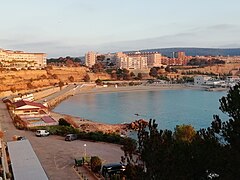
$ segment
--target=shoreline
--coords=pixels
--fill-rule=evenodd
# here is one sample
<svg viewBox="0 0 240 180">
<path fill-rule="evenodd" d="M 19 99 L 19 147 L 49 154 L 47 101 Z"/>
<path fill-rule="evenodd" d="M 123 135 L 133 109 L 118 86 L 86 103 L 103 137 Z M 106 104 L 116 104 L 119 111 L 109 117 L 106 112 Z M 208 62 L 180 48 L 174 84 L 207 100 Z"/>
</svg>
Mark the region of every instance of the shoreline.
<svg viewBox="0 0 240 180">
<path fill-rule="evenodd" d="M 120 135 L 126 135 L 127 133 L 129 124 L 111 124 L 98 122 L 91 120 L 86 119 L 79 117 L 74 116 L 66 114 L 63 114 L 51 111 L 50 113 L 52 117 L 56 120 L 59 120 L 61 117 L 69 122 L 73 122 L 71 124 L 76 128 L 82 131 L 87 132 L 100 132 L 100 131 L 104 133 L 116 133 Z"/>
<path fill-rule="evenodd" d="M 122 135 L 126 135 L 128 131 L 128 126 L 132 123 L 122 124 L 110 124 L 101 122 L 97 122 L 93 120 L 85 119 L 81 117 L 77 117 L 72 115 L 58 113 L 53 111 L 51 107 L 50 112 L 54 119 L 58 120 L 61 118 L 67 119 L 71 122 L 80 130 L 87 132 L 94 132 L 101 131 L 105 133 L 116 133 Z M 93 94 L 108 93 L 129 92 L 150 91 L 172 90 L 182 90 L 186 89 L 195 90 L 204 90 L 204 87 L 195 87 L 178 84 L 166 84 L 168 85 L 163 84 L 165 85 L 137 86 L 127 86 L 115 88 L 116 87 L 94 87 L 90 89 L 81 89 L 81 88 L 76 91 L 75 92 L 73 96 L 75 95 L 84 94 Z M 54 107 L 56 107 L 58 104 L 67 99 L 68 98 L 65 98 L 61 100 L 63 101 L 57 103 Z M 140 119 L 135 119 L 138 120 Z"/>
<path fill-rule="evenodd" d="M 166 84 L 168 85 L 162 84 L 164 85 L 158 85 L 140 86 L 123 86 L 115 88 L 116 87 L 96 87 L 90 90 L 87 90 L 76 92 L 75 95 L 82 94 L 96 94 L 103 93 L 128 92 L 145 91 L 152 91 L 169 90 L 182 90 L 186 89 L 193 90 L 204 90 L 207 88 L 204 86 L 190 86 L 178 84 Z"/>
</svg>

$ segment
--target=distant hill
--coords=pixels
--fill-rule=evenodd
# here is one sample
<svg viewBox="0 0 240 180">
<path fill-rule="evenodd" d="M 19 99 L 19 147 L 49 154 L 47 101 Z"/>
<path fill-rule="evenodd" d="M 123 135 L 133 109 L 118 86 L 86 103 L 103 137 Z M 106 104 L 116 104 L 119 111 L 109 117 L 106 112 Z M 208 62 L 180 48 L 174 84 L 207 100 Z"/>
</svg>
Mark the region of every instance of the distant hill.
<svg viewBox="0 0 240 180">
<path fill-rule="evenodd" d="M 220 55 L 225 56 L 240 56 L 240 48 L 231 48 L 227 49 L 215 48 L 161 48 L 157 49 L 152 49 L 140 50 L 140 52 L 158 52 L 169 57 L 172 57 L 172 52 L 184 51 L 185 52 L 187 56 L 198 56 L 196 55 L 203 56 L 216 56 Z"/>
</svg>

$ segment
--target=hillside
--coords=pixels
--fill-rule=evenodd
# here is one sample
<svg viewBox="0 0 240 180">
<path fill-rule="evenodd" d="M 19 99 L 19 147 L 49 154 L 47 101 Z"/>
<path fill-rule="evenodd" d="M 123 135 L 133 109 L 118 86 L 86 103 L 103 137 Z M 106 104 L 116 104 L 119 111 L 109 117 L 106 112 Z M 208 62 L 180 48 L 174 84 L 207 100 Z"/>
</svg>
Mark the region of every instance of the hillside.
<svg viewBox="0 0 240 180">
<path fill-rule="evenodd" d="M 226 49 L 220 48 L 160 48 L 156 49 L 151 49 L 139 50 L 142 52 L 159 52 L 164 55 L 171 57 L 172 57 L 172 52 L 176 52 L 181 51 L 185 52 L 187 56 L 198 56 L 196 55 L 203 56 L 215 56 L 219 55 L 224 56 L 240 56 L 240 48 L 230 48 Z"/>
<path fill-rule="evenodd" d="M 56 67 L 52 69 L 42 70 L 31 70 L 9 71 L 1 71 L 0 74 L 0 92 L 3 91 L 10 91 L 8 90 L 15 91 L 33 89 L 49 86 L 56 84 L 61 81 L 65 83 L 76 82 L 81 82 L 87 73 L 88 74 L 89 74 L 91 80 L 95 80 L 98 78 L 104 79 L 108 79 L 110 78 L 108 74 L 104 73 L 98 74 L 90 73 L 88 68 L 82 67 L 62 67 L 56 68 Z"/>
</svg>

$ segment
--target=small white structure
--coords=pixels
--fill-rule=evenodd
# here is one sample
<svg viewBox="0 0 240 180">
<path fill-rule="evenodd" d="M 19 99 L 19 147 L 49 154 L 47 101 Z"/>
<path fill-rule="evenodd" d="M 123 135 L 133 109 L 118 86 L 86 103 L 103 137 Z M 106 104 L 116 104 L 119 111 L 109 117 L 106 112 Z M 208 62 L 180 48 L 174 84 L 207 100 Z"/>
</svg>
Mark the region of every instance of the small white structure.
<svg viewBox="0 0 240 180">
<path fill-rule="evenodd" d="M 19 96 L 21 97 L 17 97 L 13 98 L 13 102 L 17 102 L 23 100 L 30 101 L 34 101 L 34 98 L 33 94 L 27 94 L 23 95 Z"/>
<path fill-rule="evenodd" d="M 212 78 L 208 76 L 195 76 L 194 79 L 194 85 L 202 85 L 206 84 L 206 82 L 210 79 Z"/>
<path fill-rule="evenodd" d="M 240 78 L 237 76 L 228 76 L 227 78 L 227 82 L 231 83 L 238 82 L 240 81 Z"/>
</svg>

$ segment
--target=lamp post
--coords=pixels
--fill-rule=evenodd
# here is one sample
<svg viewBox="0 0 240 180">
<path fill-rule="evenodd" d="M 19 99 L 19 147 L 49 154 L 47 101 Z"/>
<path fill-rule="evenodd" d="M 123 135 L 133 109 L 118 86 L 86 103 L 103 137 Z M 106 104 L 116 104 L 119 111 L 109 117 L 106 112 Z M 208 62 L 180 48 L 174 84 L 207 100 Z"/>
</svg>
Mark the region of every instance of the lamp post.
<svg viewBox="0 0 240 180">
<path fill-rule="evenodd" d="M 86 160 L 86 149 L 87 145 L 85 143 L 84 145 L 84 157 Z"/>
</svg>

